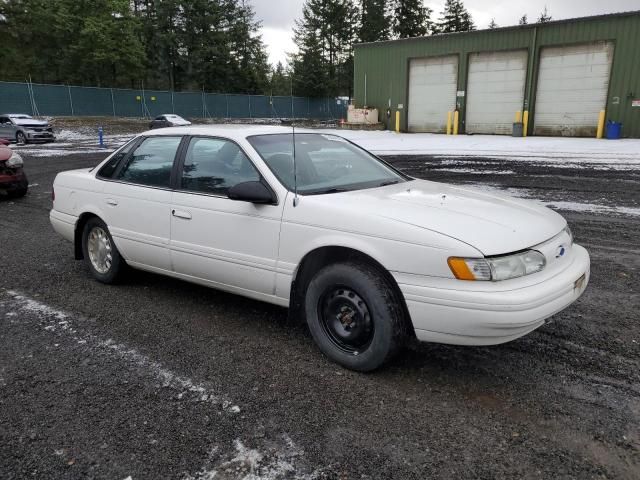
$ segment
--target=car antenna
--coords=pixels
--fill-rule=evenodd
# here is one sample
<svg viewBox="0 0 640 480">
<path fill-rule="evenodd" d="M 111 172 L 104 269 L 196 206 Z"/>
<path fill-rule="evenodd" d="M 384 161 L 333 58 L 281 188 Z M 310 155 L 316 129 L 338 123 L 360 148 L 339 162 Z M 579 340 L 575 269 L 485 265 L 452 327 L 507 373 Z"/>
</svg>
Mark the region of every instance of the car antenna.
<svg viewBox="0 0 640 480">
<path fill-rule="evenodd" d="M 274 105 L 273 104 L 273 96 L 271 99 L 271 103 L 272 109 L 283 125 L 291 125 L 292 129 L 293 165 L 294 193 L 293 205 L 295 209 L 300 203 L 300 199 L 298 194 L 297 175 L 296 141 L 296 135 L 294 113 L 293 82 L 291 78 L 291 110 L 292 118 L 287 120 L 284 119 L 278 115 Z"/>
</svg>

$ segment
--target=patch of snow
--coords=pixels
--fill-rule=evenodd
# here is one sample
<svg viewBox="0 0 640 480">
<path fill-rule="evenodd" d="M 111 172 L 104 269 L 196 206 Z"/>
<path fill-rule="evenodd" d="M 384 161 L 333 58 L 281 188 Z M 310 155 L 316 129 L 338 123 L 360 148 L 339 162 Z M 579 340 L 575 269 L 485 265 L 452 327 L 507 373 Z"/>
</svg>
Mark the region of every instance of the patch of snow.
<svg viewBox="0 0 640 480">
<path fill-rule="evenodd" d="M 108 154 L 116 150 L 113 148 L 96 148 L 74 149 L 76 150 L 68 149 L 60 149 L 49 148 L 45 149 L 36 149 L 24 150 L 23 152 L 27 154 L 32 157 L 60 157 L 73 154 L 84 154 L 103 153 Z"/>
<path fill-rule="evenodd" d="M 433 134 L 399 134 L 387 131 L 354 131 L 335 129 L 323 129 L 319 132 L 332 133 L 342 136 L 379 155 L 423 155 L 495 158 L 501 160 L 515 160 L 557 165 L 572 164 L 577 168 L 584 168 L 588 166 L 598 166 L 613 170 L 640 169 L 640 139 L 625 139 L 613 141 L 587 138 L 541 137 L 515 138 L 507 136 L 477 135 L 464 135 L 452 136 Z"/>
<path fill-rule="evenodd" d="M 441 172 L 460 173 L 484 175 L 513 175 L 516 173 L 511 170 L 487 170 L 467 168 L 435 168 L 431 171 L 436 172 Z"/>
<path fill-rule="evenodd" d="M 496 185 L 478 184 L 466 184 L 461 187 L 468 187 L 488 193 L 507 195 L 518 198 L 526 199 L 555 210 L 561 210 L 582 213 L 591 213 L 605 215 L 640 217 L 640 208 L 618 206 L 614 206 L 599 204 L 560 200 L 556 201 L 552 200 L 542 200 L 535 197 L 535 191 L 530 189 L 507 188 L 503 188 Z"/>
<path fill-rule="evenodd" d="M 233 443 L 233 452 L 225 456 L 230 459 L 226 460 L 218 454 L 219 450 L 217 446 L 212 449 L 203 467 L 194 474 L 185 474 L 181 480 L 212 480 L 216 478 L 236 478 L 242 480 L 278 480 L 282 479 L 313 480 L 325 478 L 320 470 L 316 470 L 310 473 L 304 473 L 302 468 L 299 464 L 304 452 L 297 447 L 288 435 L 283 435 L 280 442 L 276 445 L 270 444 L 264 447 L 256 448 L 249 448 L 238 438 Z"/>
</svg>

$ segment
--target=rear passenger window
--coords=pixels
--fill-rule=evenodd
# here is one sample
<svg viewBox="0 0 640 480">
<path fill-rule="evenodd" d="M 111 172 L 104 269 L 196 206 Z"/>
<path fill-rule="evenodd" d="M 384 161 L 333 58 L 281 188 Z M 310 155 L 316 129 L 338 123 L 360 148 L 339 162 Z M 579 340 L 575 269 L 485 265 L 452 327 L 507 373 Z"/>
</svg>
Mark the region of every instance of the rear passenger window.
<svg viewBox="0 0 640 480">
<path fill-rule="evenodd" d="M 118 175 L 118 179 L 124 181 L 142 185 L 157 187 L 170 187 L 171 172 L 176 154 L 181 141 L 181 137 L 151 137 L 144 140 L 136 149 Z"/>
<path fill-rule="evenodd" d="M 102 167 L 98 173 L 98 177 L 108 178 L 112 178 L 118 166 L 122 159 L 126 157 L 135 143 L 136 143 L 137 139 L 134 139 L 123 147 L 113 155 L 113 157 Z"/>
<path fill-rule="evenodd" d="M 259 181 L 260 177 L 256 169 L 237 144 L 230 141 L 213 138 L 193 138 L 190 143 L 186 154 L 181 181 L 181 189 L 190 191 L 222 195 L 227 195 L 228 189 L 240 183 L 251 181 Z"/>
</svg>

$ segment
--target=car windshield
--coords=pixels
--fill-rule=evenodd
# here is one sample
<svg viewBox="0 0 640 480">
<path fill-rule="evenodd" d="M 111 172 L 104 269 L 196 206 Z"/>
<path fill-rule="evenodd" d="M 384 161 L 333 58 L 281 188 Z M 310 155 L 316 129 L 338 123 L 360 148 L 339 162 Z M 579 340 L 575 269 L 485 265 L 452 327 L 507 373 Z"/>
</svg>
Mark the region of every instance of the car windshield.
<svg viewBox="0 0 640 480">
<path fill-rule="evenodd" d="M 298 192 L 302 194 L 316 194 L 335 193 L 382 186 L 405 182 L 408 178 L 357 146 L 336 135 L 303 133 L 295 135 L 296 172 Z M 294 190 L 293 143 L 293 134 L 270 134 L 250 137 L 247 139 L 286 188 Z"/>
<path fill-rule="evenodd" d="M 32 117 L 28 115 L 11 115 L 10 118 L 15 119 L 32 119 Z"/>
</svg>

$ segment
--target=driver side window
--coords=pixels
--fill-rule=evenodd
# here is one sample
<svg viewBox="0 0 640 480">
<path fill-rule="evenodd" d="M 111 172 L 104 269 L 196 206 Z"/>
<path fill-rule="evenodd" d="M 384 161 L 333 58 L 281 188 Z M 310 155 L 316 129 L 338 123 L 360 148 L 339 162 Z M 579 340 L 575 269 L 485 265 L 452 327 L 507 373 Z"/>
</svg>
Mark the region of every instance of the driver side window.
<svg viewBox="0 0 640 480">
<path fill-rule="evenodd" d="M 190 142 L 186 155 L 181 178 L 181 188 L 188 191 L 221 195 L 227 195 L 228 190 L 237 184 L 252 181 L 259 181 L 260 177 L 256 169 L 240 148 L 234 143 L 223 139 L 207 138 L 193 138 Z"/>
</svg>

